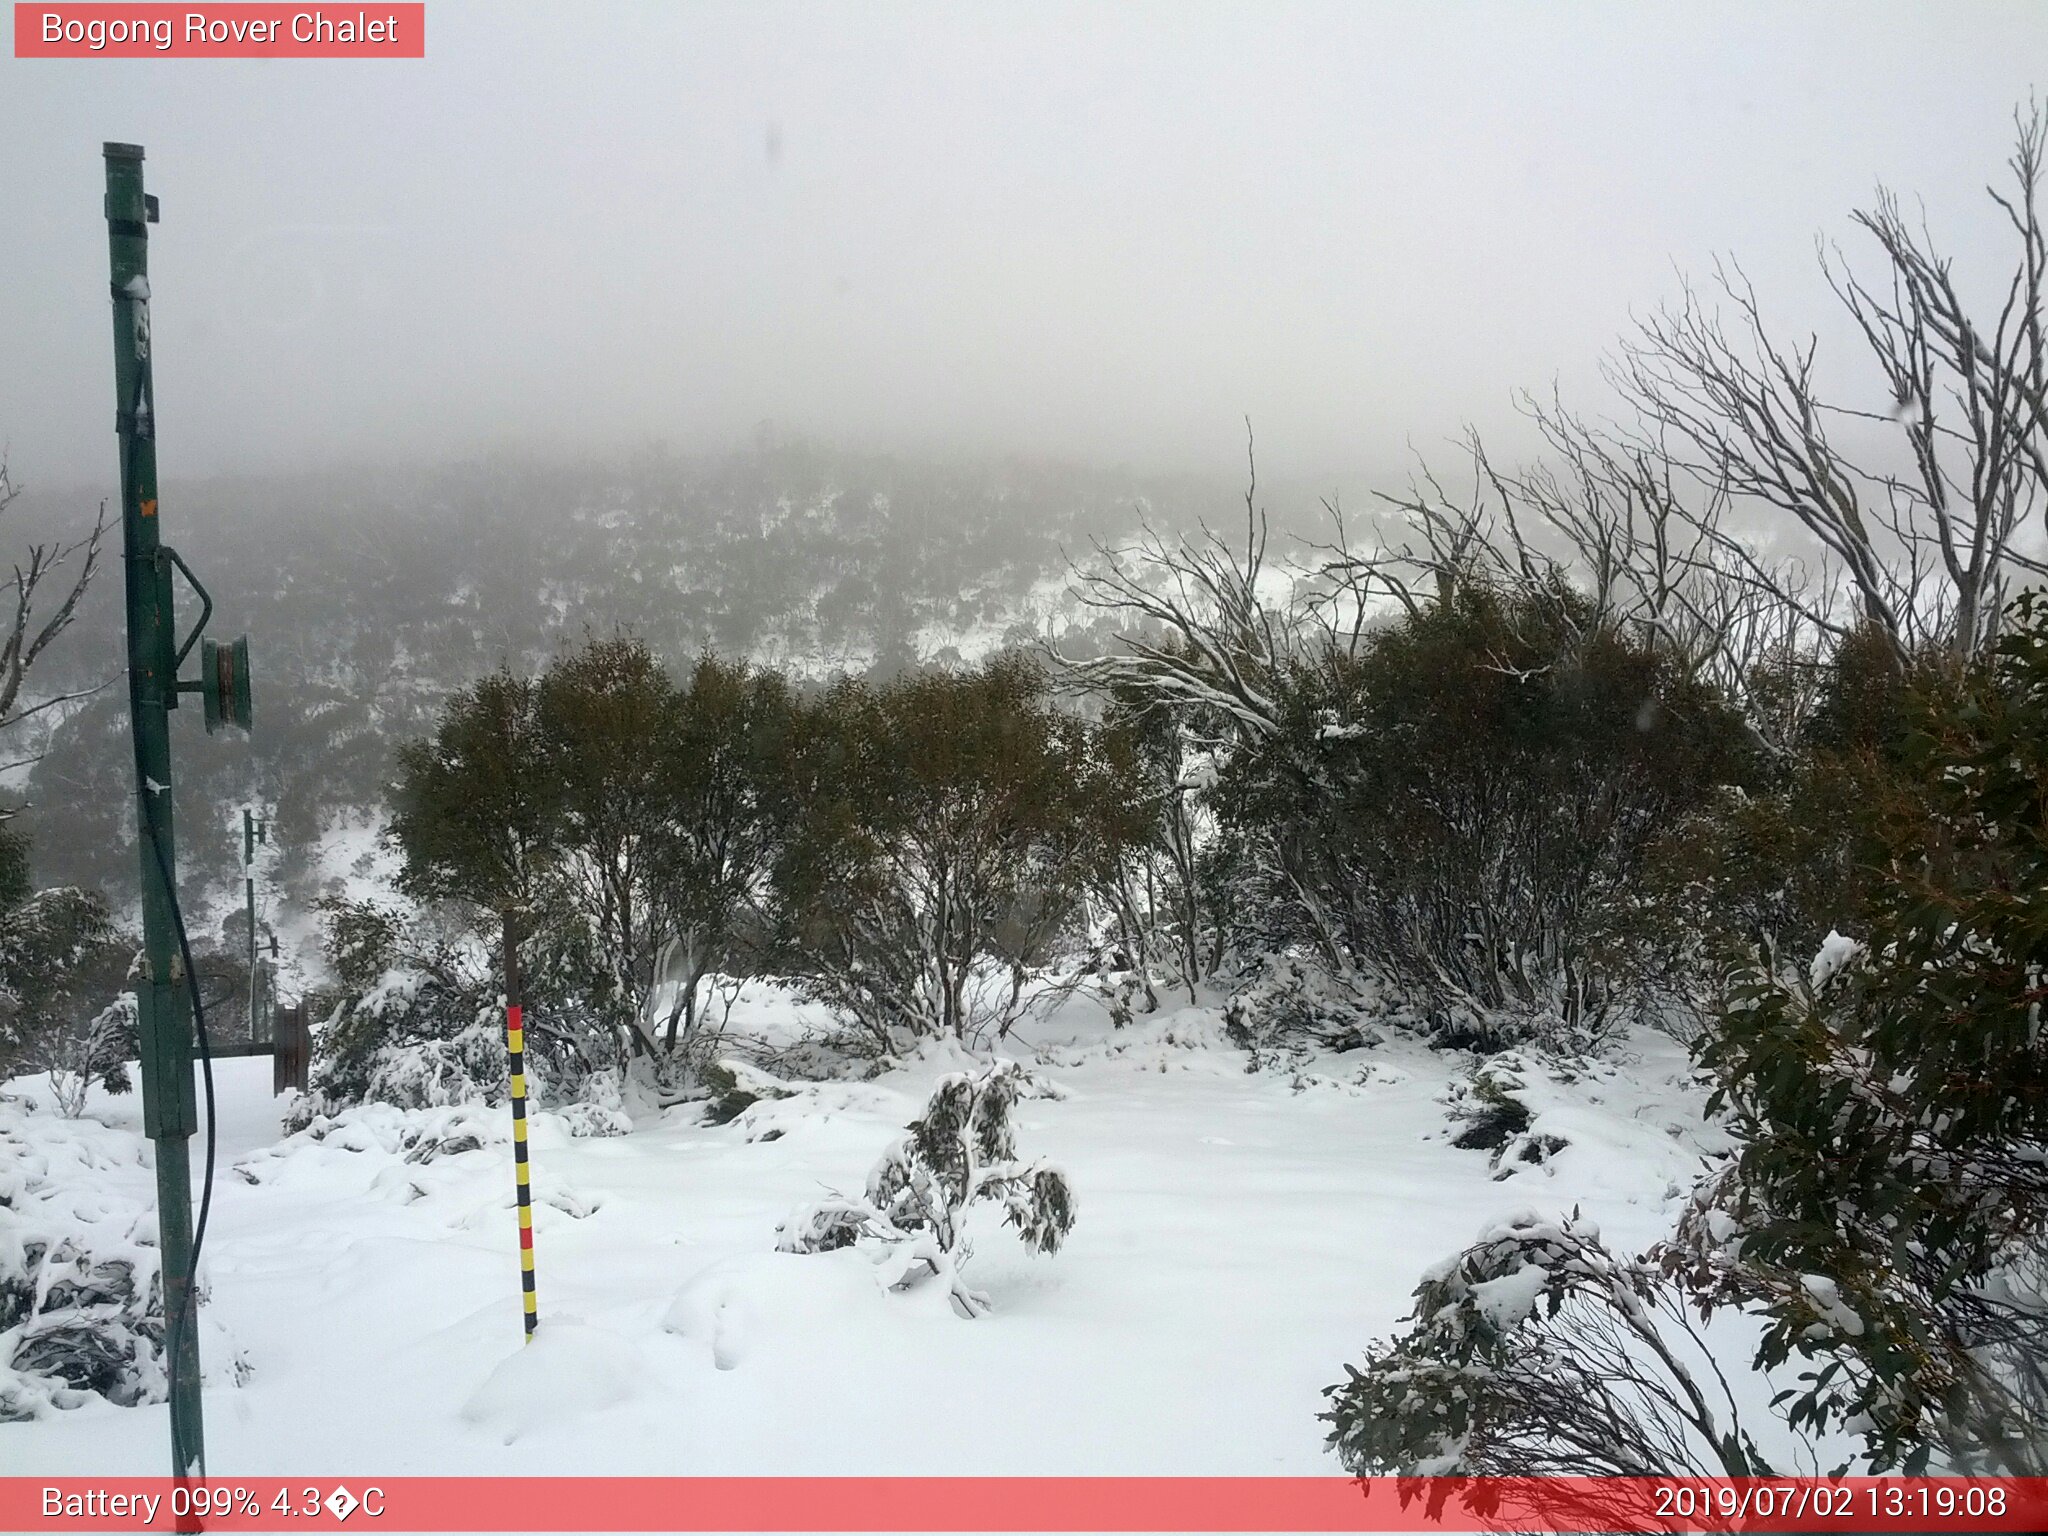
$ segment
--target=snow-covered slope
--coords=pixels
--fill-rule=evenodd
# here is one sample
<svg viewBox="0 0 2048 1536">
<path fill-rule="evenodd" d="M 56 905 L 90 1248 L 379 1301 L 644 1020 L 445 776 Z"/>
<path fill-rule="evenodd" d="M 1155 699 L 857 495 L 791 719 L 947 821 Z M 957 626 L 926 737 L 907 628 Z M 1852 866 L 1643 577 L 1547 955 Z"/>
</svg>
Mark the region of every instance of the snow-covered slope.
<svg viewBox="0 0 2048 1536">
<path fill-rule="evenodd" d="M 992 1224 L 978 1231 L 967 1273 L 996 1309 L 975 1322 L 954 1317 L 937 1288 L 885 1293 L 855 1251 L 803 1257 L 773 1252 L 776 1221 L 829 1190 L 853 1191 L 954 1059 L 940 1055 L 869 1081 L 822 1083 L 709 1127 L 695 1105 L 643 1118 L 628 1135 L 577 1140 L 545 1113 L 533 1133 L 541 1334 L 522 1349 L 508 1131 L 504 1110 L 432 1110 L 433 1125 L 376 1105 L 280 1144 L 266 1061 L 222 1063 L 222 1166 L 206 1260 L 211 1315 L 247 1356 L 248 1381 L 208 1386 L 208 1461 L 212 1473 L 1304 1473 L 1336 1470 L 1322 1445 L 1321 1389 L 1404 1312 L 1417 1275 L 1506 1211 L 1582 1208 L 1620 1249 L 1659 1237 L 1716 1138 L 1676 1044 L 1649 1034 L 1579 1081 L 1529 1091 L 1539 1122 L 1573 1143 L 1546 1163 L 1497 1179 L 1484 1153 L 1454 1148 L 1443 1102 L 1459 1061 L 1398 1040 L 1282 1072 L 1248 1073 L 1209 1009 L 1189 1009 L 1111 1034 L 1080 1000 L 1033 1034 L 1037 1074 L 1060 1092 L 1018 1106 L 1019 1149 L 1060 1162 L 1078 1193 L 1078 1222 L 1061 1253 L 1035 1258 Z M 155 1473 L 165 1460 L 165 1412 L 95 1405 L 0 1429 L 0 1457 L 42 1473 Z M 94 1188 L 146 1203 L 150 1187 L 134 1098 L 94 1100 L 106 1151 Z M 422 1134 L 474 1148 L 414 1161 Z M 33 1137 L 49 1112 L 0 1107 Z"/>
</svg>

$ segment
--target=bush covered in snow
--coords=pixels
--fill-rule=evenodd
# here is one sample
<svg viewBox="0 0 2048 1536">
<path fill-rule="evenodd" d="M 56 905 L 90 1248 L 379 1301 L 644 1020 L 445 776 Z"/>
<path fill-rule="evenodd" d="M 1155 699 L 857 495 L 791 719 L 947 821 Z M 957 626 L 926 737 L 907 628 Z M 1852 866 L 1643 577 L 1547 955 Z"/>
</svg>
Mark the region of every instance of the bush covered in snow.
<svg viewBox="0 0 2048 1536">
<path fill-rule="evenodd" d="M 778 1225 L 778 1250 L 795 1253 L 820 1253 L 864 1243 L 883 1249 L 888 1283 L 905 1284 L 929 1274 L 945 1282 L 961 1316 L 976 1317 L 988 1311 L 990 1298 L 966 1285 L 959 1272 L 971 1252 L 964 1225 L 972 1207 L 993 1206 L 1033 1252 L 1055 1253 L 1073 1226 L 1076 1200 L 1064 1172 L 1046 1162 L 1019 1160 L 1010 1116 L 1016 1102 L 1031 1086 L 1030 1075 L 1015 1062 L 1003 1062 L 976 1074 L 954 1073 L 939 1081 L 924 1111 L 871 1171 L 862 1200 L 836 1198 L 803 1207 Z"/>
<path fill-rule="evenodd" d="M 1330 1442 L 1348 1469 L 1362 1476 L 1752 1476 L 1772 1473 L 1687 1311 L 1685 1295 L 1653 1261 L 1620 1259 L 1604 1246 L 1594 1225 L 1576 1218 L 1547 1221 L 1530 1212 L 1490 1226 L 1473 1246 L 1427 1272 L 1416 1290 L 1409 1330 L 1374 1347 L 1363 1367 L 1347 1367 L 1347 1381 L 1329 1389 Z"/>
<path fill-rule="evenodd" d="M 64 1109 L 74 1116 L 82 1110 L 85 1091 L 96 1083 L 114 1094 L 129 1091 L 125 1064 L 136 1052 L 134 1001 L 124 990 L 137 947 L 116 929 L 99 895 L 70 887 L 36 891 L 0 913 L 0 1079 L 26 1072 L 47 1072 Z"/>
<path fill-rule="evenodd" d="M 1561 1136 L 1536 1126 L 1535 1117 L 1524 1098 L 1528 1076 L 1543 1069 L 1514 1051 L 1480 1061 L 1463 1081 L 1454 1080 L 1450 1088 L 1452 1121 L 1459 1126 L 1451 1144 L 1464 1149 L 1488 1151 L 1496 1179 L 1505 1179 L 1520 1167 L 1542 1165 L 1568 1144 Z"/>
<path fill-rule="evenodd" d="M 1691 1282 L 1712 1302 L 1759 1308 L 1771 1319 L 1759 1357 L 1768 1366 L 1798 1356 L 1814 1362 L 1790 1410 L 1800 1423 L 1853 1425 L 1866 1435 L 1879 1465 L 1916 1471 L 1942 1457 L 1958 1472 L 2048 1476 L 2048 1036 L 2042 1027 L 2048 976 L 2048 604 L 2030 596 L 2020 602 L 1988 668 L 1970 679 L 1960 702 L 1926 701 L 1904 758 L 1918 782 L 1884 817 L 1870 927 L 1859 944 L 1831 934 L 1804 969 L 1758 964 L 1740 976 L 1701 1053 L 1742 1141 L 1734 1163 L 1702 1190 L 1682 1232 Z"/>
<path fill-rule="evenodd" d="M 294 1126 L 352 1104 L 378 1101 L 408 1108 L 502 1097 L 508 1085 L 502 1014 L 487 951 L 476 936 L 441 915 L 357 901 L 329 903 L 325 911 L 329 963 L 340 984 L 326 1017 L 315 1025 L 310 1091 L 290 1112 Z"/>
<path fill-rule="evenodd" d="M 146 1145 L 136 1133 L 27 1110 L 19 1101 L 0 1100 L 0 1422 L 38 1417 L 101 1399 L 121 1405 L 163 1401 L 167 1395 L 162 1284 L 153 1204 L 109 1188 L 110 1177 L 143 1166 Z M 236 1381 L 246 1378 L 248 1365 L 216 1326 L 202 1353 L 210 1373 Z"/>
<path fill-rule="evenodd" d="M 1403 613 L 1387 625 L 1332 627 L 1312 608 L 1276 613 L 1261 594 L 1264 537 L 1253 519 L 1242 555 L 1218 541 L 1146 552 L 1179 582 L 1184 600 L 1158 597 L 1127 572 L 1091 579 L 1102 602 L 1118 599 L 1166 624 L 1171 643 L 1134 642 L 1131 656 L 1090 663 L 1085 671 L 1143 695 L 1219 749 L 1220 770 L 1202 795 L 1229 860 L 1237 943 L 1250 951 L 1313 954 L 1331 975 L 1363 970 L 1418 1007 L 1444 1042 L 1489 1050 L 1525 1039 L 1581 1051 L 1654 1000 L 1660 953 L 1634 892 L 1657 834 L 1752 768 L 1748 734 L 1727 700 L 1647 629 L 1632 625 L 1511 539 L 1488 546 L 1489 529 L 1470 522 L 1459 553 L 1437 550 L 1437 600 L 1426 603 L 1402 588 Z"/>
<path fill-rule="evenodd" d="M 1251 1053 L 1254 1070 L 1274 1065 L 1285 1058 L 1313 1050 L 1347 1051 L 1378 1042 L 1382 1035 L 1368 1020 L 1388 1017 L 1365 979 L 1357 975 L 1333 976 L 1319 964 L 1285 954 L 1268 957 L 1255 976 L 1234 994 L 1224 1008 L 1225 1030 L 1230 1041 Z"/>
</svg>

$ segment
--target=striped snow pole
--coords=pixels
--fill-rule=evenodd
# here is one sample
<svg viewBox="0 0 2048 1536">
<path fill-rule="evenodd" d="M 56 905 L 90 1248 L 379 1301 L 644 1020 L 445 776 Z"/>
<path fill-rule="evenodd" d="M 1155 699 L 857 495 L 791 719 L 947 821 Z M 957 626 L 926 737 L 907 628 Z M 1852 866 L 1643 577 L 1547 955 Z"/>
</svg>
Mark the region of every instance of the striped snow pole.
<svg viewBox="0 0 2048 1536">
<path fill-rule="evenodd" d="M 503 914 L 506 1031 L 508 1048 L 522 1292 L 524 1335 L 529 1341 L 537 1328 L 537 1300 L 534 1261 L 522 1013 L 514 915 L 509 908 Z"/>
</svg>

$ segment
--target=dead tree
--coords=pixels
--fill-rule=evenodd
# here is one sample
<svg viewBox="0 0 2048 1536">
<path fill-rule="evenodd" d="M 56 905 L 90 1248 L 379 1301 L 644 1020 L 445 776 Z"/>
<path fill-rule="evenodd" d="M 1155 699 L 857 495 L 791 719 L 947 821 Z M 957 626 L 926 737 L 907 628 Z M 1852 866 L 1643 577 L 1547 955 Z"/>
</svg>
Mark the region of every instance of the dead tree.
<svg viewBox="0 0 2048 1536">
<path fill-rule="evenodd" d="M 29 673 L 53 641 L 74 621 L 79 605 L 97 569 L 107 513 L 103 502 L 90 533 L 75 542 L 36 542 L 28 548 L 24 561 L 14 562 L 12 578 L 13 606 L 0 645 L 0 733 L 40 714 L 96 692 L 100 684 L 25 703 L 22 690 Z M 53 578 L 75 560 L 78 565 L 67 590 L 45 617 L 36 613 L 39 596 L 46 597 Z M 0 459 L 0 515 L 4 515 L 20 493 L 4 461 Z M 19 768 L 41 756 L 39 752 L 3 766 Z"/>
<path fill-rule="evenodd" d="M 1853 216 L 1884 253 L 1883 280 L 1864 281 L 1834 247 L 1822 246 L 1822 268 L 1870 347 L 1889 396 L 1880 410 L 1845 406 L 1823 398 L 1815 378 L 1816 340 L 1785 344 L 1768 330 L 1753 286 L 1734 262 L 1716 263 L 1713 305 L 1688 286 L 1678 304 L 1652 314 L 1614 360 L 1609 374 L 1637 411 L 1643 442 L 1672 446 L 1673 463 L 1701 485 L 1723 490 L 1737 505 L 1788 515 L 1818 544 L 1853 596 L 1856 619 L 1886 638 L 1898 659 L 1938 652 L 1962 662 L 1995 640 L 2004 602 L 2017 578 L 2048 575 L 2028 525 L 2048 501 L 2048 356 L 2044 356 L 2044 282 L 2048 259 L 2037 203 L 2047 121 L 2037 106 L 2019 114 L 2010 190 L 1988 189 L 2017 236 L 2019 250 L 1993 324 L 1973 319 L 1927 230 L 1907 224 L 1896 196 L 1880 188 L 1874 207 Z M 1903 439 L 1873 456 L 1853 457 L 1843 442 L 1860 424 L 1894 427 Z M 1718 554 L 1769 589 L 1773 582 L 1746 544 L 1721 532 L 1712 543 Z M 1845 619 L 1808 609 L 1807 621 L 1839 635 Z M 1774 594 L 1797 607 L 1795 593 Z"/>
<path fill-rule="evenodd" d="M 1245 497 L 1245 534 L 1240 548 L 1204 524 L 1199 537 L 1171 542 L 1147 525 L 1135 543 L 1114 547 L 1096 546 L 1097 565 L 1074 571 L 1075 592 L 1084 605 L 1119 616 L 1127 627 L 1120 650 L 1076 664 L 1072 670 L 1080 681 L 1110 691 L 1122 685 L 1151 700 L 1192 710 L 1197 717 L 1217 722 L 1223 732 L 1258 739 L 1274 734 L 1280 726 L 1272 686 L 1290 651 L 1290 616 L 1272 607 L 1259 589 L 1266 575 L 1267 521 L 1256 503 L 1256 463 L 1247 440 L 1250 478 Z"/>
</svg>

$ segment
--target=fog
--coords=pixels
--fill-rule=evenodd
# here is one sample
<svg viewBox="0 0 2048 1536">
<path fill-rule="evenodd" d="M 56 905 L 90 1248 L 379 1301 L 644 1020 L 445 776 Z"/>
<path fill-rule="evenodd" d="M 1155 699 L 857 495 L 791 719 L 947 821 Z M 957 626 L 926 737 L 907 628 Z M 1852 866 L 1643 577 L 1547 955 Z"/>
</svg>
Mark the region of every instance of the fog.
<svg viewBox="0 0 2048 1536">
<path fill-rule="evenodd" d="M 1248 416 L 1265 464 L 1291 476 L 1380 477 L 1466 421 L 1510 432 L 1514 388 L 1559 386 L 1597 406 L 1599 355 L 1629 320 L 1723 250 L 1739 254 L 1773 311 L 1847 349 L 1814 266 L 1815 231 L 1839 233 L 1880 179 L 1924 199 L 1930 224 L 1964 271 L 1997 269 L 2003 244 L 1982 185 L 2001 173 L 2012 117 L 2048 52 L 2048 12 L 2037 6 L 1046 5 L 471 5 L 432 0 L 425 61 L 0 61 L 0 435 L 22 480 L 96 487 L 114 471 L 100 143 L 141 142 L 164 216 L 151 245 L 165 482 L 181 476 L 514 451 L 541 455 L 735 442 L 758 425 L 891 452 L 1044 454 L 1153 471 L 1226 471 L 1241 462 Z"/>
</svg>

